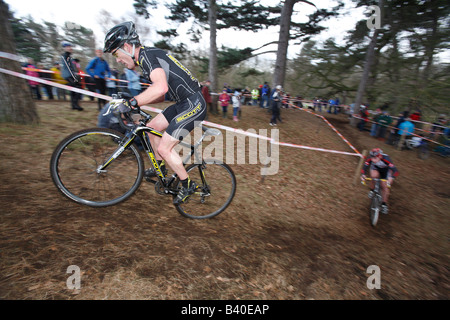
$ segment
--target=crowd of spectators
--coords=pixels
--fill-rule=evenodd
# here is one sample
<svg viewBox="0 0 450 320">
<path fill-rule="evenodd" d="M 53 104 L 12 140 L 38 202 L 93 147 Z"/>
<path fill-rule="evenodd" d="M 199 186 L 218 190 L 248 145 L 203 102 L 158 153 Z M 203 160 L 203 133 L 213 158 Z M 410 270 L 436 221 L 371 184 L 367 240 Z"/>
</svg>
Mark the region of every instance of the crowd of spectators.
<svg viewBox="0 0 450 320">
<path fill-rule="evenodd" d="M 354 105 L 347 106 L 341 105 L 339 98 L 335 97 L 328 99 L 316 97 L 306 103 L 309 110 L 316 112 L 326 112 L 332 114 L 347 113 L 358 118 L 357 128 L 361 131 L 368 131 L 372 137 L 391 145 L 397 145 L 404 135 L 406 141 L 416 136 L 425 135 L 422 129 L 421 114 L 419 110 L 413 112 L 405 111 L 394 117 L 389 113 L 387 104 L 371 113 L 365 105 L 361 105 L 358 115 L 354 115 Z M 289 92 L 285 92 L 280 84 L 271 89 L 269 82 L 264 83 L 252 89 L 248 87 L 240 88 L 234 88 L 225 83 L 222 90 L 218 95 L 218 108 L 223 118 L 228 118 L 228 110 L 233 121 L 239 121 L 242 116 L 242 106 L 247 105 L 265 109 L 271 114 L 269 124 L 275 126 L 282 121 L 280 109 L 294 107 L 303 108 L 305 102 L 300 95 L 293 97 Z M 102 51 L 98 49 L 95 58 L 90 61 L 84 71 L 81 67 L 78 59 L 72 59 L 73 66 L 79 76 L 79 83 L 77 87 L 101 94 L 110 96 L 120 91 L 127 91 L 133 96 L 137 95 L 144 90 L 150 84 L 136 70 L 124 69 L 121 74 L 118 69 L 109 67 L 108 63 L 104 60 Z M 82 98 L 80 94 L 68 91 L 64 89 L 28 79 L 31 96 L 35 99 L 62 100 L 67 101 L 67 96 L 71 97 L 72 109 L 83 110 L 78 104 Z M 64 74 L 64 59 L 57 61 L 48 69 L 43 64 L 36 64 L 31 58 L 22 65 L 25 73 L 30 76 L 52 81 L 59 84 L 71 85 L 69 79 Z M 444 145 L 448 145 L 448 138 L 449 132 L 448 123 L 445 115 L 440 115 L 433 125 L 428 136 L 441 138 Z M 211 82 L 208 80 L 201 83 L 203 93 L 209 109 L 214 111 L 212 95 L 217 94 L 210 91 Z M 99 111 L 103 108 L 106 102 L 103 98 L 97 98 Z M 72 45 L 65 43 L 63 47 L 66 55 L 69 50 Z M 89 100 L 94 101 L 94 96 L 87 95 Z M 443 151 L 447 152 L 450 148 L 446 147 Z"/>
</svg>

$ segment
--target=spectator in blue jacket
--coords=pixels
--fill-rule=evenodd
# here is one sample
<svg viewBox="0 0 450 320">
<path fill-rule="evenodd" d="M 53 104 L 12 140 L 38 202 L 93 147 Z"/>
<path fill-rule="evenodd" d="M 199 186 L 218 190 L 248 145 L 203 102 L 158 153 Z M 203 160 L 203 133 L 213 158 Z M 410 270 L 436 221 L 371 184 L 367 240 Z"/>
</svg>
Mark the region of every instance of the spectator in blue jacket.
<svg viewBox="0 0 450 320">
<path fill-rule="evenodd" d="M 398 130 L 398 138 L 399 140 L 402 135 L 405 135 L 405 139 L 411 139 L 413 136 L 415 126 L 414 125 L 410 120 L 412 120 L 408 117 L 399 125 Z"/>
<path fill-rule="evenodd" d="M 105 95 L 107 90 L 106 83 L 106 77 L 111 77 L 110 69 L 108 64 L 103 58 L 103 52 L 101 49 L 97 49 L 96 52 L 97 57 L 90 61 L 86 68 L 86 72 L 95 80 L 97 92 L 98 93 Z M 101 110 L 107 101 L 103 99 L 98 98 L 98 110 Z"/>
<path fill-rule="evenodd" d="M 141 91 L 142 87 L 141 86 L 140 80 L 140 76 L 135 70 L 131 70 L 131 69 L 126 68 L 124 69 L 128 84 L 128 88 L 129 90 L 131 95 L 134 96 L 138 95 Z"/>
<path fill-rule="evenodd" d="M 267 82 L 265 82 L 263 87 L 262 88 L 261 94 L 260 107 L 263 108 L 268 108 L 269 100 L 269 96 L 271 93 L 271 89 Z"/>
<path fill-rule="evenodd" d="M 399 125 L 399 129 L 398 133 L 401 137 L 404 133 L 407 137 L 410 136 L 414 133 L 414 124 L 409 120 L 412 120 L 408 117 Z"/>
</svg>

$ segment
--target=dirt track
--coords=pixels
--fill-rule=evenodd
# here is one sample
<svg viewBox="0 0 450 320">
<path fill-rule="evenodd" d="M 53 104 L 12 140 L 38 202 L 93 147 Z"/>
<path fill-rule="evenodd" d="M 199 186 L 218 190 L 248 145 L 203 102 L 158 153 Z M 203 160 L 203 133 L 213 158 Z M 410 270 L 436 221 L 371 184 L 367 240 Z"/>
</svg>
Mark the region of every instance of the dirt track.
<svg viewBox="0 0 450 320">
<path fill-rule="evenodd" d="M 331 116 L 330 120 L 345 137 L 360 151 L 380 145 L 390 155 L 401 172 L 392 190 L 390 214 L 381 217 L 377 228 L 369 226 L 367 189 L 352 183 L 359 158 L 280 146 L 280 169 L 278 175 L 269 176 L 261 183 L 260 165 L 232 165 L 238 180 L 238 191 L 232 205 L 222 214 L 209 221 L 194 221 L 181 217 L 170 204 L 169 199 L 156 195 L 151 184 L 144 184 L 130 200 L 111 208 L 95 209 L 78 205 L 64 198 L 52 184 L 48 169 L 51 152 L 61 138 L 77 129 L 95 125 L 95 104 L 76 114 L 57 104 L 39 103 L 39 110 L 43 118 L 41 126 L 33 128 L 14 125 L 1 125 L 0 132 L 1 155 L 0 218 L 0 299 L 257 299 L 449 299 L 449 217 L 450 191 L 448 187 L 450 173 L 448 160 L 433 155 L 429 160 L 419 160 L 413 152 L 395 150 L 348 125 L 345 115 Z M 283 123 L 279 125 L 281 141 L 351 152 L 344 142 L 319 119 L 300 111 L 282 109 Z M 240 128 L 269 128 L 269 114 L 256 107 L 244 107 Z M 77 265 L 81 271 L 81 290 L 69 290 L 66 285 L 69 265 Z M 367 267 L 378 265 L 381 271 L 381 289 L 369 289 Z M 236 126 L 231 120 L 210 116 L 210 121 Z"/>
</svg>

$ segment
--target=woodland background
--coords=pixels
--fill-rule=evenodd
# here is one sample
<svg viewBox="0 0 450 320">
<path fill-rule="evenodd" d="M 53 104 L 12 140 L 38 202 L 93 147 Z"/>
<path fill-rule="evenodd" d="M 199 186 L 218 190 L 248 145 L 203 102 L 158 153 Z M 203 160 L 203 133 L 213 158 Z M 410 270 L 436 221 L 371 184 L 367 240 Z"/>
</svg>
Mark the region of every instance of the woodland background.
<svg viewBox="0 0 450 320">
<path fill-rule="evenodd" d="M 348 11 L 348 2 L 336 1 L 337 6 L 327 9 L 317 9 L 305 23 L 296 23 L 294 18 L 305 5 L 315 7 L 314 1 L 287 0 L 276 6 L 264 6 L 258 1 L 179 0 L 164 3 L 159 1 L 137 0 L 133 2 L 136 10 L 135 16 L 116 20 L 105 10 L 99 14 L 99 23 L 106 30 L 125 19 L 136 21 L 139 33 L 144 35 L 152 28 L 159 28 L 151 24 L 152 9 L 166 5 L 171 14 L 166 18 L 174 22 L 175 26 L 188 25 L 190 39 L 177 33 L 177 28 L 166 30 L 157 30 L 158 38 L 144 44 L 162 48 L 171 52 L 201 80 L 211 79 L 211 91 L 220 91 L 224 83 L 241 88 L 248 87 L 252 89 L 267 81 L 272 87 L 280 83 L 291 96 L 300 96 L 305 99 L 339 97 L 342 104 L 348 104 L 358 101 L 374 109 L 386 105 L 392 115 L 407 110 L 415 111 L 419 109 L 427 120 L 434 121 L 439 114 L 448 113 L 448 103 L 450 96 L 449 64 L 439 60 L 438 55 L 448 49 L 450 36 L 450 6 L 446 0 L 425 1 L 421 0 L 384 0 L 380 1 L 354 0 L 350 3 L 358 7 L 381 6 L 381 29 L 372 30 L 367 27 L 367 20 L 373 12 L 367 11 L 367 18 L 358 22 L 354 30 L 349 31 L 343 43 L 338 43 L 332 38 L 320 43 L 312 41 L 311 37 L 325 31 L 320 22 L 335 19 Z M 92 30 L 68 21 L 62 27 L 49 21 L 37 22 L 30 17 L 17 17 L 6 8 L 2 13 L 6 18 L 4 23 L 9 23 L 12 31 L 12 40 L 19 55 L 31 58 L 49 68 L 61 51 L 61 41 L 69 41 L 75 45 L 74 57 L 80 58 L 82 69 L 95 55 L 95 48 L 103 45 L 97 42 Z M 280 35 L 276 51 L 265 52 L 251 46 L 244 48 L 216 47 L 216 31 L 223 29 L 244 30 L 250 32 L 264 32 L 268 28 L 279 27 Z M 189 49 L 189 44 L 206 35 L 210 36 L 210 52 Z M 301 43 L 300 49 L 294 58 L 288 58 L 286 52 L 289 45 Z M 109 54 L 105 56 L 111 66 L 121 69 Z M 185 37 L 187 41 L 179 43 L 179 39 Z"/>
</svg>

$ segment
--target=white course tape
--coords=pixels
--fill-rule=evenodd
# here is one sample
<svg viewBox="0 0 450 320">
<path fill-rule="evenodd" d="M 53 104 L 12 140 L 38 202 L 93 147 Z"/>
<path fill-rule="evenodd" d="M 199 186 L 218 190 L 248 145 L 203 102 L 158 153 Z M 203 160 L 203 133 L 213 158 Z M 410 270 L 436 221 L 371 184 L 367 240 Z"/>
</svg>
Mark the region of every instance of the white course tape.
<svg viewBox="0 0 450 320">
<path fill-rule="evenodd" d="M 0 72 L 25 79 L 34 81 L 53 86 L 64 89 L 70 91 L 76 92 L 82 94 L 97 97 L 106 100 L 111 100 L 112 98 L 108 96 L 89 91 L 74 87 L 69 86 L 67 85 L 61 84 L 51 81 L 46 80 L 36 77 L 34 77 L 20 73 L 1 68 L 0 67 Z"/>
<path fill-rule="evenodd" d="M 269 141 L 273 144 L 284 146 L 292 147 L 331 153 L 348 155 L 359 156 L 361 157 L 362 155 L 358 153 L 351 153 L 328 149 L 310 147 L 306 146 L 280 142 L 268 137 L 245 131 L 241 129 L 238 129 L 206 121 L 201 122 L 208 126 L 210 126 L 248 136 Z M 50 81 L 16 72 L 12 71 L 2 68 L 0 68 L 0 72 L 25 79 L 27 80 L 31 80 L 56 87 L 86 95 L 97 97 L 106 100 L 111 100 L 112 97 L 77 88 L 65 85 Z M 157 108 L 146 106 L 141 106 L 142 109 L 158 113 L 162 113 L 162 110 Z"/>
</svg>

